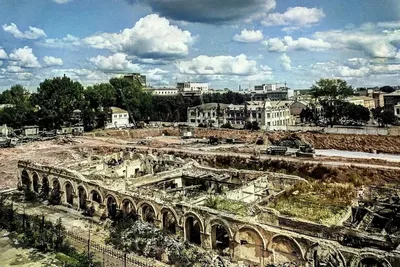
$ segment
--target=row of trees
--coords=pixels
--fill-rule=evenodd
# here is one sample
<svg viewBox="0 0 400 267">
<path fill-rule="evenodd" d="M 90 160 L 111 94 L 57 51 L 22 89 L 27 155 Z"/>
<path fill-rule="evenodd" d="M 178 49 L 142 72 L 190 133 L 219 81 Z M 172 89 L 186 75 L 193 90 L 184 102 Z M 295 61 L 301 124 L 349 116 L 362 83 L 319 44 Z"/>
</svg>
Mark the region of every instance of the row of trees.
<svg viewBox="0 0 400 267">
<path fill-rule="evenodd" d="M 176 122 L 187 120 L 187 108 L 201 104 L 201 102 L 208 103 L 212 102 L 242 104 L 247 100 L 241 94 L 230 92 L 223 94 L 207 94 L 202 97 L 186 98 L 180 95 L 176 96 L 154 96 L 143 91 L 140 83 L 120 78 L 113 78 L 107 83 L 98 84 L 84 88 L 80 83 L 65 76 L 46 80 L 39 85 L 37 92 L 31 93 L 20 85 L 16 85 L 0 94 L 0 104 L 11 104 L 0 111 L 0 122 L 16 128 L 26 125 L 36 124 L 43 128 L 54 129 L 64 125 L 68 126 L 77 123 L 73 115 L 75 110 L 80 110 L 84 125 L 88 128 L 103 127 L 110 114 L 109 107 L 115 106 L 126 110 L 130 113 L 130 117 L 136 121 L 146 121 L 150 120 Z"/>
<path fill-rule="evenodd" d="M 353 88 L 346 83 L 346 81 L 338 79 L 320 79 L 312 88 L 311 93 L 313 98 L 321 105 L 321 110 L 317 109 L 315 105 L 313 105 L 303 110 L 300 115 L 302 122 L 316 122 L 324 119 L 332 128 L 334 124 L 339 124 L 343 121 L 352 121 L 356 123 L 367 123 L 371 117 L 371 112 L 374 118 L 378 121 L 381 126 L 385 126 L 389 124 L 396 124 L 396 119 L 392 110 L 385 110 L 382 108 L 376 108 L 371 111 L 367 108 L 362 106 L 346 102 L 345 99 L 353 95 Z M 386 86 L 381 88 L 382 91 L 394 91 L 394 88 L 390 88 Z"/>
</svg>

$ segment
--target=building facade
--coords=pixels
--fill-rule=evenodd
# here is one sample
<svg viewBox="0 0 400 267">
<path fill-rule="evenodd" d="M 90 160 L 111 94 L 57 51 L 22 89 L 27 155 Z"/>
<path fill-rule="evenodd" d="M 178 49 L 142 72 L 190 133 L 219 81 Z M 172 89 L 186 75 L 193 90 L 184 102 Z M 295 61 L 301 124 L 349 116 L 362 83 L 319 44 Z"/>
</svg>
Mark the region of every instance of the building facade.
<svg viewBox="0 0 400 267">
<path fill-rule="evenodd" d="M 208 83 L 185 82 L 182 83 L 177 83 L 177 86 L 178 92 L 185 96 L 196 96 L 201 95 L 205 93 L 208 93 L 209 89 Z"/>
<path fill-rule="evenodd" d="M 129 114 L 127 111 L 117 107 L 111 107 L 111 117 L 109 122 L 107 123 L 106 128 L 127 128 L 131 126 L 130 122 L 129 121 Z"/>
<path fill-rule="evenodd" d="M 400 103 L 398 103 L 398 104 L 394 106 L 394 113 L 396 117 L 400 118 Z"/>
<path fill-rule="evenodd" d="M 290 109 L 290 105 L 284 101 L 251 101 L 246 103 L 246 105 L 235 105 L 231 104 L 227 105 L 223 104 L 219 104 L 219 112 L 217 112 L 218 108 L 218 103 L 211 103 L 189 108 L 188 111 L 188 123 L 193 126 L 197 126 L 200 124 L 217 127 L 229 122 L 234 128 L 243 128 L 246 122 L 257 122 L 260 128 L 264 130 L 276 130 L 283 126 L 295 125 L 295 119 L 291 114 Z"/>
<path fill-rule="evenodd" d="M 147 82 L 146 77 L 145 75 L 141 75 L 140 73 L 129 73 L 131 74 L 124 75 L 124 79 L 126 79 L 131 81 L 135 81 L 139 82 L 142 86 L 142 87 L 146 87 L 147 86 Z"/>
<path fill-rule="evenodd" d="M 277 89 L 277 84 L 263 84 L 261 85 L 257 85 L 254 87 L 254 91 L 257 92 L 267 92 L 276 91 Z"/>
<path fill-rule="evenodd" d="M 375 102 L 374 98 L 369 97 L 365 96 L 354 96 L 346 99 L 347 102 L 357 105 L 360 105 L 364 107 L 369 109 L 370 110 L 375 108 Z"/>
<path fill-rule="evenodd" d="M 174 88 L 145 88 L 144 91 L 153 94 L 151 95 L 168 96 L 174 96 L 179 94 L 178 89 Z"/>
<path fill-rule="evenodd" d="M 384 108 L 388 110 L 393 110 L 394 106 L 400 103 L 400 90 L 398 90 L 391 93 L 387 94 L 384 95 Z"/>
</svg>

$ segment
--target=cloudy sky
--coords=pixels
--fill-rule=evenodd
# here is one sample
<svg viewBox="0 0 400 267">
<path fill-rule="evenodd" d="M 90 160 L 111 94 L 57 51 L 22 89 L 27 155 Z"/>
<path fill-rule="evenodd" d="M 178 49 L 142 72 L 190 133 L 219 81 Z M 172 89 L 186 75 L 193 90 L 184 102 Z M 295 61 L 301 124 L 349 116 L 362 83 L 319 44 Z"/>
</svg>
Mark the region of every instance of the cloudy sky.
<svg viewBox="0 0 400 267">
<path fill-rule="evenodd" d="M 168 86 L 180 81 L 190 81 L 209 82 L 212 88 L 246 88 L 260 83 L 285 82 L 292 88 L 309 88 L 317 79 L 325 77 L 337 77 L 345 79 L 354 86 L 400 85 L 400 1 L 394 0 L 84 0 L 0 0 L 0 91 L 18 82 L 33 90 L 44 79 L 65 74 L 87 85 L 108 81 L 109 77 L 128 72 L 140 72 L 147 75 L 150 84 L 154 86 Z"/>
</svg>

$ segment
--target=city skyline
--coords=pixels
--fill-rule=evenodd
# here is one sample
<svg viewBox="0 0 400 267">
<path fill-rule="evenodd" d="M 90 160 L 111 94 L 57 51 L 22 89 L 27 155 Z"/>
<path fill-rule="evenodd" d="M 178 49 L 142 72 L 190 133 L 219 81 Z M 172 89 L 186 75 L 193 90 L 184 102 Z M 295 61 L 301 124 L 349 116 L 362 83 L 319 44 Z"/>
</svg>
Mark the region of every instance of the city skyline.
<svg viewBox="0 0 400 267">
<path fill-rule="evenodd" d="M 398 84 L 400 65 L 400 3 L 394 0 L 376 1 L 372 0 L 340 1 L 304 1 L 252 0 L 232 3 L 226 0 L 201 2 L 178 0 L 157 1 L 153 0 L 116 0 L 110 1 L 96 0 L 39 0 L 34 2 L 0 0 L 0 91 L 19 83 L 33 90 L 45 78 L 66 75 L 87 85 L 103 82 L 120 73 L 139 72 L 147 76 L 150 84 L 159 87 L 175 85 L 177 81 L 189 81 L 208 82 L 212 88 L 244 88 L 264 83 L 287 83 L 290 88 L 308 88 L 320 78 L 342 78 L 355 87 L 393 85 Z"/>
</svg>

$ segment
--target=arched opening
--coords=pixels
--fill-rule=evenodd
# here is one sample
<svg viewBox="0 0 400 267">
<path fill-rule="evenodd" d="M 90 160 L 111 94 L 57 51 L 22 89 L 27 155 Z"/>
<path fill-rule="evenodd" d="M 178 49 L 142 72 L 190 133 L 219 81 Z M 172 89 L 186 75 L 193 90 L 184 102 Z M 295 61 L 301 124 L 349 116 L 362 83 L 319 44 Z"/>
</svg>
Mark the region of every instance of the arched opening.
<svg viewBox="0 0 400 267">
<path fill-rule="evenodd" d="M 110 195 L 107 198 L 107 207 L 108 217 L 114 220 L 116 218 L 117 212 L 117 202 L 114 196 Z"/>
<path fill-rule="evenodd" d="M 302 259 L 302 255 L 300 247 L 291 239 L 285 236 L 277 236 L 272 239 L 272 247 L 274 263 L 276 264 L 287 263 L 291 263 L 297 265 L 301 265 Z"/>
<path fill-rule="evenodd" d="M 359 262 L 358 267 L 384 267 L 384 265 L 376 259 L 372 258 L 365 258 L 363 259 Z"/>
<path fill-rule="evenodd" d="M 201 245 L 201 231 L 202 231 L 199 219 L 195 217 L 191 216 L 190 216 L 186 218 L 185 225 L 185 234 L 186 240 L 192 243 L 196 244 Z"/>
<path fill-rule="evenodd" d="M 36 172 L 35 174 L 34 172 L 33 177 L 33 188 L 34 192 L 39 193 L 40 191 L 39 178 Z"/>
<path fill-rule="evenodd" d="M 236 254 L 240 259 L 254 263 L 260 263 L 263 256 L 264 243 L 262 238 L 260 234 L 256 230 L 249 228 L 241 228 L 237 233 L 235 240 L 238 244 Z"/>
<path fill-rule="evenodd" d="M 176 221 L 175 217 L 170 210 L 163 210 L 162 213 L 162 221 L 163 229 L 168 233 L 174 235 L 176 234 Z"/>
<path fill-rule="evenodd" d="M 79 205 L 79 209 L 84 210 L 88 209 L 87 208 L 87 203 L 86 205 L 87 197 L 87 193 L 85 189 L 81 186 L 79 186 L 78 189 Z"/>
<path fill-rule="evenodd" d="M 60 184 L 57 178 L 53 180 L 51 196 L 50 201 L 53 205 L 57 205 L 61 203 Z"/>
<path fill-rule="evenodd" d="M 71 205 L 73 205 L 73 188 L 72 186 L 68 181 L 65 186 L 65 190 L 66 202 L 67 203 Z"/>
<path fill-rule="evenodd" d="M 145 223 L 146 222 L 153 224 L 155 220 L 156 216 L 155 217 L 155 212 L 153 208 L 153 207 L 148 204 L 143 204 L 141 208 L 142 210 L 142 219 Z"/>
<path fill-rule="evenodd" d="M 31 185 L 31 181 L 29 177 L 29 173 L 28 175 L 27 171 L 23 170 L 21 174 L 21 181 L 22 189 L 25 191 L 30 191 Z"/>
<path fill-rule="evenodd" d="M 132 218 L 136 219 L 136 212 L 134 204 L 128 199 L 124 199 L 122 203 L 122 210 L 123 218 Z"/>
<path fill-rule="evenodd" d="M 43 177 L 42 180 L 42 186 L 40 195 L 43 199 L 47 199 L 50 192 L 49 181 L 47 177 Z"/>
<path fill-rule="evenodd" d="M 228 232 L 228 229 L 224 226 L 220 224 L 214 224 L 211 229 L 212 245 L 212 249 L 216 250 L 220 253 L 225 255 L 229 255 L 230 239 Z"/>
<path fill-rule="evenodd" d="M 94 202 L 98 202 L 96 203 L 102 204 L 102 198 L 99 192 L 95 190 L 92 190 L 91 195 L 91 200 Z"/>
</svg>

